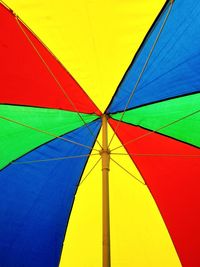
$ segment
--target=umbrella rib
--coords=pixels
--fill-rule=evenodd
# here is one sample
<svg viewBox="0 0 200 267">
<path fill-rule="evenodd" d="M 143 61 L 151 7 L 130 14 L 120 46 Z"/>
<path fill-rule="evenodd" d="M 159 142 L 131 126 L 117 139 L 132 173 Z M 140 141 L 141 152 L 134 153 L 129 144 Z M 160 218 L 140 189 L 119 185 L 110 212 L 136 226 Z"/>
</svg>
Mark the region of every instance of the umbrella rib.
<svg viewBox="0 0 200 267">
<path fill-rule="evenodd" d="M 137 181 L 144 185 L 146 185 L 146 183 L 145 183 L 140 180 L 130 172 L 127 170 L 120 164 L 111 157 L 110 158 L 111 160 L 122 169 Z"/>
<path fill-rule="evenodd" d="M 79 186 L 82 184 L 91 173 L 95 168 L 97 166 L 101 159 L 101 157 L 100 157 L 93 166 L 87 174 L 81 181 L 79 184 Z"/>
<path fill-rule="evenodd" d="M 7 9 L 12 11 L 10 7 L 2 0 L 0 0 L 0 1 Z"/>
<path fill-rule="evenodd" d="M 38 163 L 43 162 L 56 161 L 68 159 L 73 159 L 86 157 L 90 156 L 99 155 L 99 153 L 97 154 L 84 154 L 80 155 L 68 156 L 63 157 L 51 158 L 47 159 L 35 160 L 30 161 L 18 162 L 12 162 L 12 164 L 25 164 Z"/>
<path fill-rule="evenodd" d="M 69 139 L 65 138 L 61 136 L 56 135 L 47 131 L 36 128 L 23 123 L 17 121 L 0 115 L 0 118 L 7 121 L 11 122 L 30 129 L 41 133 L 46 134 L 55 138 L 57 138 L 70 143 L 75 144 L 82 147 L 88 148 L 93 150 L 98 151 L 98 150 L 93 148 L 90 146 L 85 145 Z"/>
<path fill-rule="evenodd" d="M 142 154 L 128 153 L 130 154 L 126 153 L 111 153 L 114 155 L 118 155 L 133 156 L 154 156 L 169 157 L 195 157 L 193 158 L 198 157 L 200 157 L 200 155 L 190 154 L 186 155 L 188 154 L 152 154 L 154 153 L 150 154 L 151 153 L 147 154 Z"/>
<path fill-rule="evenodd" d="M 131 93 L 124 109 L 116 127 L 110 141 L 108 146 L 110 147 L 111 144 L 121 123 L 124 116 L 126 110 L 127 110 L 131 100 L 132 99 L 135 92 L 144 73 L 148 64 L 155 47 L 158 41 L 166 23 L 172 9 L 173 3 L 173 1 L 170 1 L 170 6 L 167 13 L 165 18 L 159 31 L 154 42 L 152 47 L 144 64 L 139 76 Z"/>
<path fill-rule="evenodd" d="M 159 131 L 172 125 L 180 121 L 185 119 L 198 113 L 199 111 L 200 113 L 200 110 L 198 110 L 194 112 L 180 118 L 174 121 L 163 126 L 149 132 L 138 137 L 128 141 L 124 143 L 124 144 L 112 149 L 111 151 L 117 150 L 118 149 L 126 145 L 134 142 L 145 137 L 158 132 Z"/>
<path fill-rule="evenodd" d="M 24 34 L 26 38 L 33 48 L 34 50 L 37 54 L 44 65 L 49 73 L 52 77 L 58 86 L 61 90 L 65 97 L 69 102 L 73 108 L 77 113 L 79 117 L 83 123 L 87 128 L 92 136 L 95 138 L 96 138 L 95 134 L 93 132 L 90 128 L 88 124 L 85 121 L 79 112 L 77 108 L 60 83 L 55 75 L 38 50 L 27 34 L 22 27 L 18 18 L 17 15 L 14 14 L 16 21 L 23 34 Z M 98 145 L 102 148 L 102 147 L 98 140 L 97 141 Z"/>
</svg>

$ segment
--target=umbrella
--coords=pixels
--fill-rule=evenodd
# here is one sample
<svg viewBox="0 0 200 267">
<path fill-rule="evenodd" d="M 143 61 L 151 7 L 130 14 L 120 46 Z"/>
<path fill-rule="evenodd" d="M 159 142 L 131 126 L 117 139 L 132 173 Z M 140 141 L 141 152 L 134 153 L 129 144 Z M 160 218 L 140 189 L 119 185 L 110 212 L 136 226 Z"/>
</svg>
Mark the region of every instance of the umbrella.
<svg viewBox="0 0 200 267">
<path fill-rule="evenodd" d="M 61 2 L 29 1 L 10 1 L 6 2 L 15 10 L 58 57 L 64 67 L 31 30 L 4 4 L 0 3 L 1 37 L 1 79 L 0 110 L 1 143 L 0 180 L 0 262 L 2 266 L 101 266 L 101 190 L 101 167 L 99 163 L 103 161 L 104 189 L 107 193 L 107 180 L 109 172 L 110 211 L 104 197 L 105 226 L 103 227 L 104 239 L 104 266 L 110 266 L 109 252 L 112 266 L 200 266 L 198 254 L 199 228 L 199 131 L 199 77 L 198 73 L 199 59 L 199 16 L 200 6 L 198 1 L 139 1 L 108 2 L 100 1 Z M 117 89 L 111 101 L 110 99 L 116 87 Z"/>
</svg>

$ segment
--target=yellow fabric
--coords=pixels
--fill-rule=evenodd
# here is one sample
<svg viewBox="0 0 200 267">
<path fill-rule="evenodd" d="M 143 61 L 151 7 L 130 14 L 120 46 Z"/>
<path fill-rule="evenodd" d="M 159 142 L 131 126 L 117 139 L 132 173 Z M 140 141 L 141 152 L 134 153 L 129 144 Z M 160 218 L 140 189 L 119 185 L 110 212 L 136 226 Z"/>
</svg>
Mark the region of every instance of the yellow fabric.
<svg viewBox="0 0 200 267">
<path fill-rule="evenodd" d="M 61 0 L 16 0 L 4 0 L 40 38 L 64 65 L 94 101 L 102 111 L 106 108 L 117 86 L 150 26 L 159 12 L 165 1 L 163 0 L 135 0 L 131 1 L 125 0 Z"/>
<path fill-rule="evenodd" d="M 168 233 L 154 201 L 147 187 L 140 183 L 111 161 L 110 170 L 110 214 L 111 220 L 110 224 L 111 232 L 111 257 L 112 267 L 181 267 L 180 263 Z M 101 205 L 102 201 L 101 188 L 101 161 L 93 171 L 84 181 L 78 189 L 66 236 L 61 260 L 60 267 L 72 266 L 73 267 L 102 267 L 102 242 Z M 144 181 L 128 156 L 111 155 L 114 159 L 140 180 Z M 83 180 L 99 157 L 100 156 L 92 156 L 89 161 L 86 169 L 83 175 Z M 112 148 L 121 145 L 116 136 L 112 144 Z M 119 153 L 127 153 L 123 148 L 118 150 Z M 101 131 L 99 137 L 99 142 L 101 142 Z M 97 142 L 95 148 L 99 149 Z M 112 136 L 112 129 L 109 135 Z"/>
<path fill-rule="evenodd" d="M 103 112 L 106 108 L 117 86 L 150 26 L 163 5 L 165 0 L 135 0 L 131 1 L 125 0 L 56 0 L 4 0 L 40 38 L 58 58 Z M 111 247 L 112 267 L 130 267 L 134 266 L 141 267 L 177 267 L 181 266 L 168 233 L 156 206 L 147 188 L 138 182 L 113 163 L 111 163 L 110 182 L 111 212 Z M 101 267 L 101 168 L 100 163 L 80 187 L 77 193 L 64 244 L 60 267 Z M 114 156 L 118 162 L 140 178 L 131 160 L 126 156 Z M 97 155 L 90 158 L 84 177 L 97 160 Z M 118 146 L 119 142 L 115 136 L 112 146 Z"/>
</svg>

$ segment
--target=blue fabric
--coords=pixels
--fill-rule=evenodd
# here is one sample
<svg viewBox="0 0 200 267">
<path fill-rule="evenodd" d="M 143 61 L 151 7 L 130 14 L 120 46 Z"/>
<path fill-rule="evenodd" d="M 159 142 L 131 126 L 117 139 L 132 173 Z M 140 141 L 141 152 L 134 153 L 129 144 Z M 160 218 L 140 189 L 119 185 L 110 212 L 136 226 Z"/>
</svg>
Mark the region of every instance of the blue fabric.
<svg viewBox="0 0 200 267">
<path fill-rule="evenodd" d="M 0 172 L 0 186 L 1 190 L 0 197 L 0 267 L 53 267 L 58 266 L 64 237 L 67 224 L 77 188 L 82 172 L 88 158 L 84 158 L 68 159 L 55 161 L 26 164 L 11 164 Z M 78 146 L 55 138 L 54 140 L 38 148 L 19 159 L 15 162 L 21 162 L 33 160 L 39 160 L 57 157 L 86 154 L 90 153 L 90 149 Z M 92 146 L 95 140 L 88 132 L 87 128 L 84 126 L 76 130 L 63 136 L 71 140 L 87 145 Z M 102 121 L 98 120 L 89 124 L 92 131 L 97 135 Z"/>
<path fill-rule="evenodd" d="M 147 67 L 128 107 L 129 109 L 135 107 L 154 102 L 194 92 L 200 92 L 200 8 L 200 4 L 199 0 L 194 0 L 190 1 L 186 0 L 175 0 L 169 17 L 151 57 Z M 153 28 L 145 43 L 133 63 L 128 70 L 124 78 L 119 86 L 118 90 L 107 112 L 109 113 L 113 113 L 124 110 L 128 100 L 139 76 L 163 22 L 169 9 L 169 3 Z"/>
</svg>

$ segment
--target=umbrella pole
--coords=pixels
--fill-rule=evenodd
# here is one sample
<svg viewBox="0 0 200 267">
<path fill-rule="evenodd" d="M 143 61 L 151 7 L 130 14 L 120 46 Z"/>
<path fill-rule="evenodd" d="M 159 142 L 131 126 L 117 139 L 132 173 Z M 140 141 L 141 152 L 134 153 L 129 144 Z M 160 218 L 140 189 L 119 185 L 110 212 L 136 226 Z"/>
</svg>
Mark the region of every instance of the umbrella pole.
<svg viewBox="0 0 200 267">
<path fill-rule="evenodd" d="M 102 116 L 102 149 L 100 155 L 101 153 L 102 163 L 102 204 L 103 230 L 103 267 L 109 267 L 111 266 L 110 259 L 110 222 L 109 201 L 109 172 L 110 156 L 110 152 L 108 148 L 108 142 L 107 121 L 107 117 L 104 113 Z"/>
</svg>

